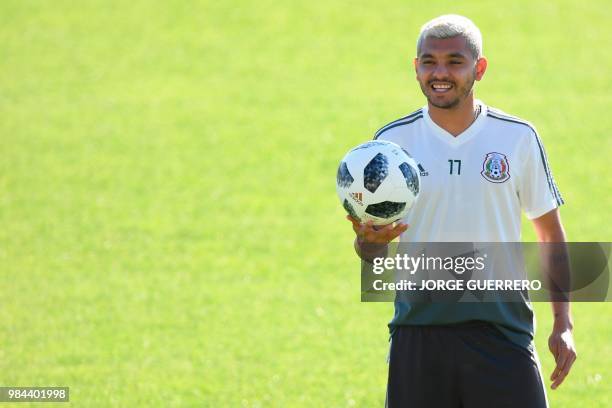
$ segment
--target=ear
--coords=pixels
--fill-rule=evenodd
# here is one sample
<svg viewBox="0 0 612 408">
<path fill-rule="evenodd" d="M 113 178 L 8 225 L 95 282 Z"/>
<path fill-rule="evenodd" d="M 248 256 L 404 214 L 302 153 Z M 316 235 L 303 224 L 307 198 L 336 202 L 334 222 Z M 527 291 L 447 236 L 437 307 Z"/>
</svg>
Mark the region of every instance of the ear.
<svg viewBox="0 0 612 408">
<path fill-rule="evenodd" d="M 486 58 L 487 57 L 482 57 L 477 60 L 476 65 L 476 73 L 475 80 L 480 81 L 483 77 L 487 68 L 488 62 Z"/>
<path fill-rule="evenodd" d="M 415 72 L 416 75 L 417 73 L 417 69 L 418 57 L 415 57 L 413 60 L 413 64 Z"/>
</svg>

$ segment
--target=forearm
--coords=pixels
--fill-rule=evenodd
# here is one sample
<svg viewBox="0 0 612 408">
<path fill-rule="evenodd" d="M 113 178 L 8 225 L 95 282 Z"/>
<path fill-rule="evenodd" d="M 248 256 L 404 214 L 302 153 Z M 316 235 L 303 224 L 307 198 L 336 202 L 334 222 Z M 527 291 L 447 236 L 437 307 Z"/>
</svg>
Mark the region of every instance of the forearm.
<svg viewBox="0 0 612 408">
<path fill-rule="evenodd" d="M 388 244 L 381 243 L 379 244 L 370 243 L 366 243 L 358 238 L 360 237 L 356 237 L 354 243 L 354 247 L 357 254 L 361 259 L 368 262 L 372 262 L 373 259 L 377 257 L 386 257 L 388 252 Z"/>
<path fill-rule="evenodd" d="M 570 296 L 571 290 L 571 281 L 569 255 L 563 237 L 563 241 L 555 241 L 543 243 L 541 250 L 545 258 L 544 277 L 549 288 L 555 328 L 562 329 L 572 328 L 573 324 L 571 316 Z"/>
<path fill-rule="evenodd" d="M 538 240 L 541 244 L 541 254 L 545 263 L 544 268 L 544 274 L 550 289 L 551 297 L 551 303 L 554 320 L 554 327 L 561 330 L 573 328 L 573 321 L 571 315 L 570 299 L 569 297 L 571 284 L 570 277 L 569 256 L 565 245 L 566 239 L 566 235 L 560 220 L 558 212 L 556 210 L 544 216 L 534 222 L 535 229 Z"/>
</svg>

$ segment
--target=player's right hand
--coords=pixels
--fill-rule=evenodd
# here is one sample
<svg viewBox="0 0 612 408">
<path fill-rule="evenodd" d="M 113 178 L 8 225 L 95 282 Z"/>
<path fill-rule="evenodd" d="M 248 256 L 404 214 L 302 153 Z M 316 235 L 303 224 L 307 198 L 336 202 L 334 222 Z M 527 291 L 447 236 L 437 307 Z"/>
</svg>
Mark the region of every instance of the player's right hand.
<svg viewBox="0 0 612 408">
<path fill-rule="evenodd" d="M 346 218 L 352 223 L 353 229 L 357 236 L 357 238 L 360 243 L 371 244 L 387 244 L 407 230 L 409 226 L 403 223 L 389 224 L 385 226 L 375 226 L 371 220 L 365 223 L 361 223 L 353 218 L 348 214 Z"/>
</svg>

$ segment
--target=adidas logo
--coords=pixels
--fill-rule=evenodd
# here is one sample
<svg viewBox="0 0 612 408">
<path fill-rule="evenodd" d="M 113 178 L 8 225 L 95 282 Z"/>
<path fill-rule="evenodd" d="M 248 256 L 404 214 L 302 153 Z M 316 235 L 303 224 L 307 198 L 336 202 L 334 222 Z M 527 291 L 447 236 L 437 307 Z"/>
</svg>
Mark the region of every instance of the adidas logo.
<svg viewBox="0 0 612 408">
<path fill-rule="evenodd" d="M 361 192 L 352 192 L 354 193 L 349 193 L 349 196 L 356 202 L 360 205 L 363 205 L 362 198 L 363 200 L 363 193 Z"/>
</svg>

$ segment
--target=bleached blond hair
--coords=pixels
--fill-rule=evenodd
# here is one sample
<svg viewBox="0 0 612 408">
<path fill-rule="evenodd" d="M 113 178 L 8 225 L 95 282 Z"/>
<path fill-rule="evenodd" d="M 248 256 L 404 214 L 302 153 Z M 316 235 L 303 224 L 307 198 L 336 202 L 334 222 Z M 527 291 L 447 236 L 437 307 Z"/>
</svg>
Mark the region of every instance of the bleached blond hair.
<svg viewBox="0 0 612 408">
<path fill-rule="evenodd" d="M 421 47 L 424 40 L 428 38 L 443 39 L 457 37 L 459 36 L 465 38 L 471 54 L 476 60 L 482 56 L 482 36 L 478 27 L 468 18 L 460 15 L 450 14 L 437 17 L 424 24 L 421 29 L 417 42 L 417 56 L 420 55 Z"/>
</svg>

